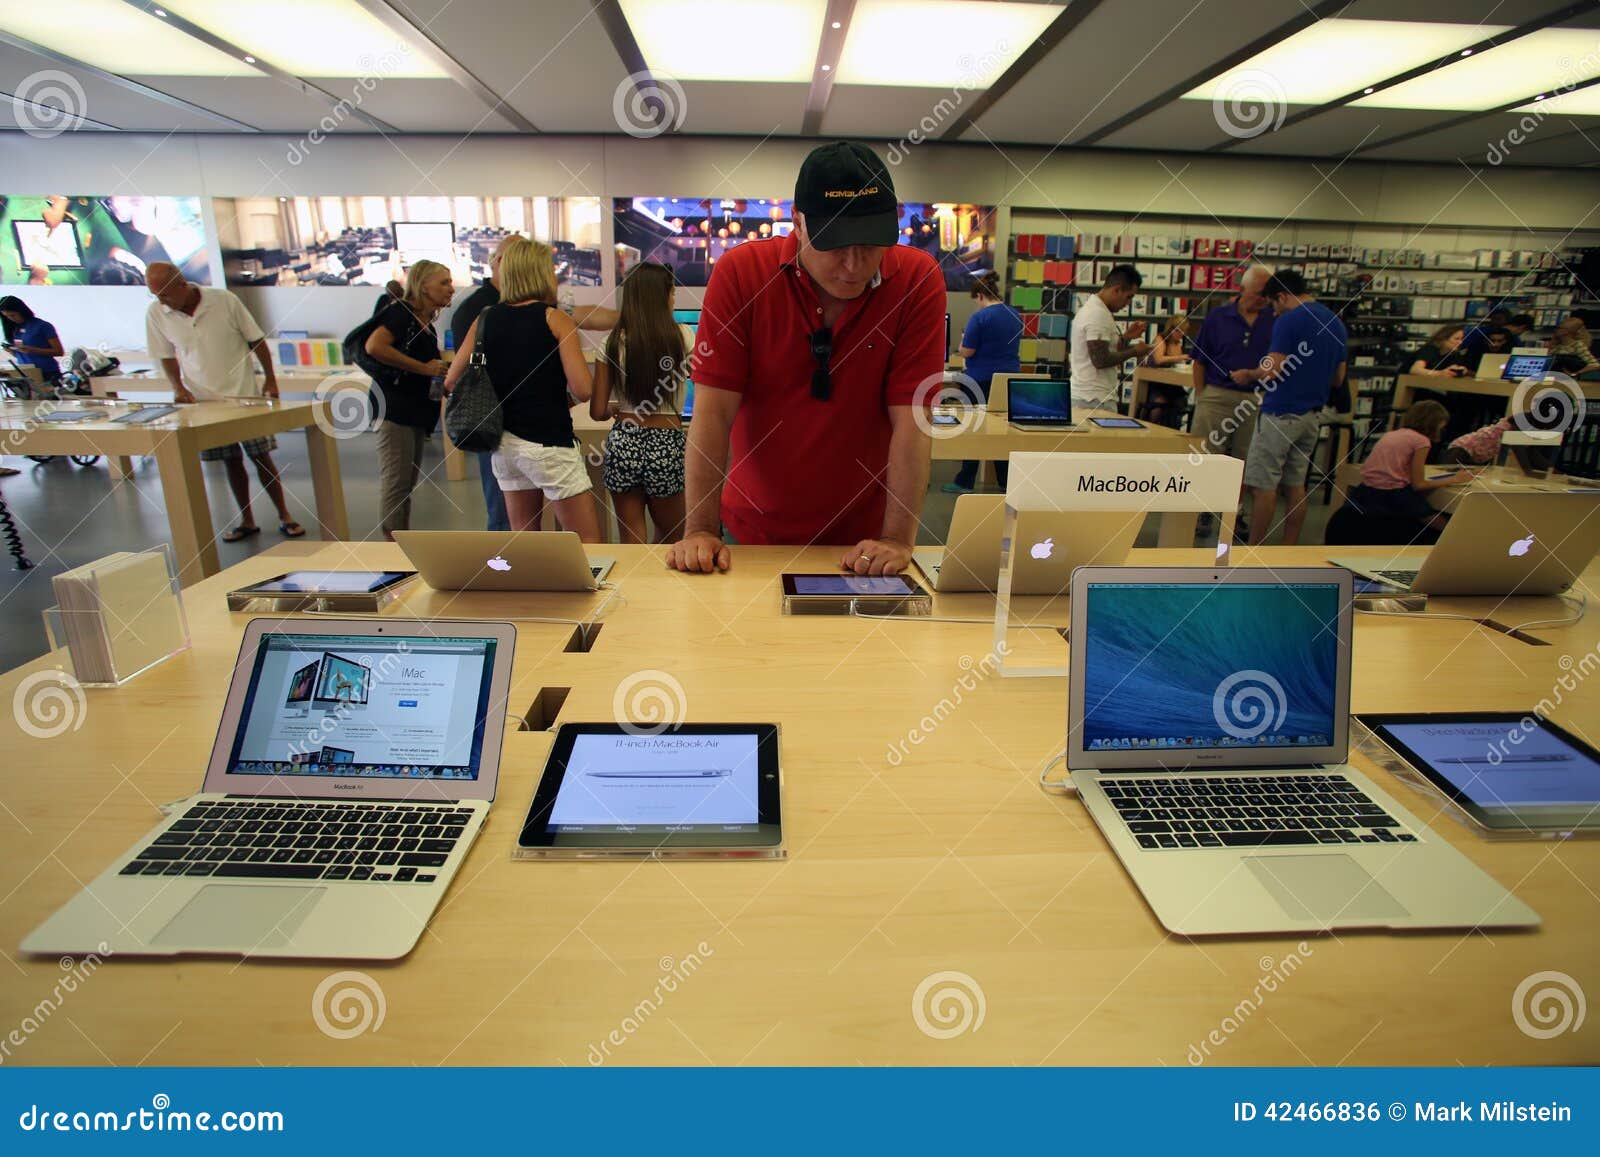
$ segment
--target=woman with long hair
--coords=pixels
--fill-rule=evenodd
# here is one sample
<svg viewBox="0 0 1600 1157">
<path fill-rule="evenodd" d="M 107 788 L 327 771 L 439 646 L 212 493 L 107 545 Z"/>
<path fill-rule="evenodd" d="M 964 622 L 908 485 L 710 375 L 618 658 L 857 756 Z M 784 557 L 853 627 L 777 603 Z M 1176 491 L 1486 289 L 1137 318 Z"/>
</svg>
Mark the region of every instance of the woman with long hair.
<svg viewBox="0 0 1600 1157">
<path fill-rule="evenodd" d="M 1447 324 L 1437 329 L 1417 354 L 1408 372 L 1415 375 L 1438 377 L 1463 377 L 1470 372 L 1465 353 L 1461 349 L 1465 331 L 1461 324 Z"/>
<path fill-rule="evenodd" d="M 590 397 L 591 383 L 575 322 L 556 305 L 557 283 L 550 246 L 518 237 L 508 241 L 501 252 L 497 276 L 501 301 L 482 310 L 465 335 L 444 387 L 451 392 L 480 347 L 500 406 L 504 433 L 490 463 L 504 496 L 511 530 L 537 530 L 548 499 L 562 528 L 577 533 L 584 542 L 601 542 L 600 524 L 588 472 L 574 433 L 569 397 L 582 402 Z"/>
<path fill-rule="evenodd" d="M 690 329 L 673 321 L 674 276 L 667 266 L 647 261 L 632 268 L 622 286 L 619 322 L 606 342 L 603 359 L 597 363 L 590 412 L 593 419 L 616 418 L 604 447 L 603 481 L 611 495 L 623 543 L 648 543 L 646 509 L 655 525 L 657 542 L 674 542 L 681 537 L 685 516 L 684 500 L 686 437 L 681 418 L 694 338 Z"/>
<path fill-rule="evenodd" d="M 55 327 L 49 322 L 36 316 L 27 304 L 15 296 L 0 297 L 0 326 L 3 330 L 5 349 L 20 366 L 33 366 L 40 371 L 46 396 L 53 395 L 57 381 L 62 376 L 58 359 L 66 355 Z"/>
<path fill-rule="evenodd" d="M 395 529 L 409 529 L 412 494 L 418 481 L 425 437 L 436 419 L 437 405 L 430 400 L 430 382 L 447 371 L 432 324 L 439 311 L 448 306 L 454 293 L 450 270 L 439 262 L 420 260 L 408 269 L 403 298 L 392 302 L 375 315 L 375 324 L 365 344 L 366 354 L 391 372 L 374 375 L 380 398 L 378 441 L 380 477 L 380 519 L 385 538 L 392 540 Z"/>
</svg>

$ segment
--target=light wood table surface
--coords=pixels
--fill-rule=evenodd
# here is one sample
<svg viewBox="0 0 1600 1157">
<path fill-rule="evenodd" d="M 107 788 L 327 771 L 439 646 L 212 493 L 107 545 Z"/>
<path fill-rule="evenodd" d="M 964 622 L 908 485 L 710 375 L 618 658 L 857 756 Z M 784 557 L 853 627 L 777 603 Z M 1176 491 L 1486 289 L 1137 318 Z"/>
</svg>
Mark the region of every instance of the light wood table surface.
<svg viewBox="0 0 1600 1157">
<path fill-rule="evenodd" d="M 315 511 L 314 525 L 323 539 L 340 540 L 349 536 L 336 441 L 318 422 L 333 430 L 324 403 L 261 400 L 194 403 L 146 425 L 116 423 L 109 419 L 128 411 L 123 407 L 105 406 L 105 418 L 59 424 L 44 420 L 40 415 L 84 406 L 82 400 L 66 399 L 59 401 L 0 401 L 0 443 L 8 454 L 99 454 L 114 458 L 147 455 L 156 457 L 180 580 L 187 586 L 220 570 L 216 541 L 222 530 L 213 521 L 199 455 L 205 449 L 304 428 L 312 479 Z"/>
<path fill-rule="evenodd" d="M 1393 415 L 1391 426 L 1396 425 L 1404 411 L 1413 402 L 1416 391 L 1421 390 L 1452 394 L 1464 394 L 1505 399 L 1507 415 L 1511 413 L 1511 403 L 1523 383 L 1498 379 L 1456 378 L 1410 374 L 1403 374 L 1398 377 L 1393 400 Z M 1600 399 L 1600 380 L 1574 380 L 1586 399 Z"/>
<path fill-rule="evenodd" d="M 1064 744 L 1065 681 L 985 677 L 989 625 L 781 616 L 778 573 L 832 568 L 836 551 L 736 547 L 730 574 L 692 577 L 666 571 L 657 548 L 614 547 L 616 593 L 448 596 L 417 587 L 387 612 L 603 619 L 589 651 L 575 646 L 572 625 L 520 622 L 511 708 L 538 723 L 613 719 L 619 693 L 638 672 L 679 691 L 686 719 L 781 724 L 788 856 L 784 861 L 516 863 L 510 853 L 552 736 L 544 730 L 508 733 L 492 819 L 414 953 L 396 964 L 110 959 L 8 1057 L 6 1064 L 158 1065 L 715 1064 L 1186 1064 L 1204 1041 L 1215 1064 L 1567 1064 L 1600 1062 L 1600 1037 L 1587 1030 L 1537 1040 L 1516 1028 L 1511 999 L 1526 976 L 1553 970 L 1600 994 L 1600 843 L 1485 842 L 1359 753 L 1352 760 L 1457 848 L 1539 911 L 1545 925 L 1531 933 L 1424 933 L 1182 940 L 1162 930 L 1076 800 L 1042 793 L 1036 772 Z M 224 612 L 224 591 L 292 565 L 396 567 L 404 560 L 391 544 L 333 544 L 311 554 L 259 556 L 185 591 L 195 648 L 120 689 L 87 692 L 76 729 L 38 740 L 7 718 L 0 778 L 0 1025 L 18 1025 L 63 975 L 57 960 L 20 957 L 20 938 L 157 822 L 155 806 L 198 789 L 245 617 Z M 1353 709 L 1531 709 L 1566 668 L 1600 646 L 1600 616 L 1591 615 L 1535 647 L 1459 619 L 1358 618 Z M 317 1028 L 312 999 L 325 978 L 353 967 L 383 993 L 381 1029 L 337 1040 Z M 913 995 L 938 973 L 984 1002 L 981 1028 L 940 1040 L 918 1028 Z M 1493 614 L 1512 624 L 1561 614 L 1554 600 L 1435 600 L 1437 610 Z M 1567 692 L 1552 717 L 1595 740 L 1600 677 Z M 937 597 L 936 616 L 992 615 L 988 596 Z M 1321 548 L 1271 548 L 1240 558 L 1316 564 Z M 23 678 L 55 664 L 50 656 L 0 677 L 0 697 L 11 703 Z M 657 986 L 693 954 L 698 966 L 668 992 Z M 1263 993 L 1261 980 L 1293 956 L 1292 974 Z M 1136 551 L 1134 563 L 1173 557 Z"/>
</svg>

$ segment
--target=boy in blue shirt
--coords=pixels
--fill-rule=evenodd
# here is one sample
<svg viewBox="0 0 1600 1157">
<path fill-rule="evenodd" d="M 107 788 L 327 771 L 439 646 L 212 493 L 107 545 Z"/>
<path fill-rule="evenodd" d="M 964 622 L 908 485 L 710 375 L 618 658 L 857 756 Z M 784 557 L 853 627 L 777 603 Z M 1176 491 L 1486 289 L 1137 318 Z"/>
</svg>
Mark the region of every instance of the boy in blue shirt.
<svg viewBox="0 0 1600 1157">
<path fill-rule="evenodd" d="M 1253 373 L 1262 386 L 1261 412 L 1246 462 L 1243 480 L 1252 493 L 1249 545 L 1260 545 L 1267 537 L 1280 488 L 1287 502 L 1282 545 L 1296 545 L 1305 519 L 1306 478 L 1320 432 L 1320 411 L 1346 376 L 1346 327 L 1332 311 L 1309 297 L 1303 276 L 1292 270 L 1278 270 L 1262 292 L 1272 303 L 1276 313 L 1267 365 Z"/>
</svg>

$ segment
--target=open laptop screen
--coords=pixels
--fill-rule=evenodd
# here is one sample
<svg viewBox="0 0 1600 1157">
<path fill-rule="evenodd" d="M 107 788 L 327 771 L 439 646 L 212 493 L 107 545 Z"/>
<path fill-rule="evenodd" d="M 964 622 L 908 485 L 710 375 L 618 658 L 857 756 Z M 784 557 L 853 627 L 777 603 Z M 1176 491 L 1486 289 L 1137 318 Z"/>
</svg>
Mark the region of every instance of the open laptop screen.
<svg viewBox="0 0 1600 1157">
<path fill-rule="evenodd" d="M 1066 380 L 1012 379 L 1008 386 L 1008 406 L 1010 418 L 1058 420 L 1065 422 L 1071 420 L 1070 385 Z"/>
<path fill-rule="evenodd" d="M 262 637 L 227 766 L 228 774 L 353 776 L 387 778 L 476 779 L 480 769 L 485 719 L 497 645 L 494 639 L 441 637 L 379 638 L 360 636 L 279 633 Z"/>
<path fill-rule="evenodd" d="M 1334 742 L 1338 679 L 1340 609 L 1339 584 L 1261 584 L 1090 583 L 1086 590 L 1088 606 L 1081 620 L 1086 637 L 1072 641 L 1085 649 L 1081 744 L 1087 750 L 1329 747 Z"/>
<path fill-rule="evenodd" d="M 1519 381 L 1532 377 L 1539 377 L 1547 372 L 1552 359 L 1548 355 L 1536 354 L 1513 354 L 1508 358 L 1502 373 L 1502 380 Z"/>
</svg>

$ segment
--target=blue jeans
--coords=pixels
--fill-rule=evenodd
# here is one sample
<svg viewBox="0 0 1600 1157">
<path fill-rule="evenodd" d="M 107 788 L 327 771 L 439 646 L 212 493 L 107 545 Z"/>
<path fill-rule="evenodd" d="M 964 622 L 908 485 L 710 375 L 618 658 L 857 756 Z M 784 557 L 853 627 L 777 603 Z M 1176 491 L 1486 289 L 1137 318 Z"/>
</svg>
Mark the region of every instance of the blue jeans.
<svg viewBox="0 0 1600 1157">
<path fill-rule="evenodd" d="M 491 463 L 492 455 L 487 453 L 478 453 L 477 457 L 481 483 L 487 514 L 487 531 L 502 531 L 509 530 L 509 520 L 503 493 L 493 472 Z"/>
</svg>

